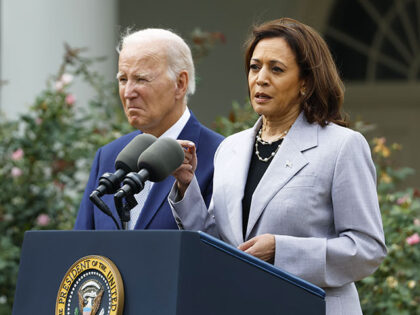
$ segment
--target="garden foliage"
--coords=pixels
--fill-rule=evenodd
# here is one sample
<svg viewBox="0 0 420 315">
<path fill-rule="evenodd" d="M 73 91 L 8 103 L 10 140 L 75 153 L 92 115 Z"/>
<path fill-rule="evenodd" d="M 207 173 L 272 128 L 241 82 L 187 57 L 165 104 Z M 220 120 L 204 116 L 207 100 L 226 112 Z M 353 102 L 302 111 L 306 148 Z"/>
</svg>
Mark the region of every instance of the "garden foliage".
<svg viewBox="0 0 420 315">
<path fill-rule="evenodd" d="M 19 120 L 13 121 L 2 120 L 0 124 L 0 232 L 0 314 L 11 314 L 11 310 L 16 282 L 21 246 L 25 230 L 61 230 L 72 229 L 95 150 L 102 145 L 131 130 L 116 100 L 116 84 L 106 84 L 103 78 L 89 70 L 90 65 L 96 60 L 80 57 L 80 51 L 67 47 L 65 57 L 59 73 L 48 82 L 48 87 L 39 94 L 28 113 L 21 116 Z M 88 106 L 82 107 L 78 105 L 77 97 L 70 92 L 72 83 L 75 77 L 82 79 L 95 90 L 95 98 Z"/>
</svg>

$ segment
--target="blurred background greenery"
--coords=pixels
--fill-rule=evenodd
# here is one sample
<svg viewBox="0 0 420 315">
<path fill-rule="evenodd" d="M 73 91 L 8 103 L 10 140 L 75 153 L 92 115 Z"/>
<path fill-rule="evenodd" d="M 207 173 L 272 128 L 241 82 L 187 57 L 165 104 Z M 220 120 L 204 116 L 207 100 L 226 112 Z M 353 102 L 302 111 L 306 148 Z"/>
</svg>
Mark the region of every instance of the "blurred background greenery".
<svg viewBox="0 0 420 315">
<path fill-rule="evenodd" d="M 116 83 L 95 70 L 95 65 L 103 59 L 86 57 L 86 50 L 65 46 L 63 60 L 56 74 L 52 76 L 25 113 L 13 119 L 0 117 L 0 285 L 0 314 L 10 314 L 12 306 L 17 277 L 20 253 L 24 232 L 28 230 L 60 230 L 72 228 L 94 154 L 98 147 L 132 130 L 126 121 L 118 99 Z M 361 131 L 370 142 L 378 177 L 378 193 L 389 254 L 375 274 L 357 283 L 364 314 L 420 314 L 420 274 L 417 269 L 420 264 L 420 192 L 414 185 L 414 169 L 402 166 L 400 161 L 408 161 L 407 149 L 413 150 L 416 142 L 404 133 L 404 143 L 412 143 L 412 147 L 403 147 L 393 141 L 403 134 L 387 131 L 400 130 L 402 125 L 409 129 L 410 121 L 417 119 L 414 107 L 409 111 L 392 97 L 398 94 L 397 101 L 403 95 L 414 100 L 409 89 L 400 91 L 400 87 L 377 84 L 366 74 L 366 82 L 357 77 L 361 73 L 350 68 L 344 71 L 344 77 L 353 80 L 348 85 L 347 99 L 357 120 L 353 121 L 352 128 Z M 202 91 L 195 103 L 203 102 L 205 109 L 198 118 L 220 116 L 206 124 L 226 136 L 252 126 L 257 117 L 248 103 L 234 101 L 230 103 L 224 101 L 239 93 L 228 88 L 229 81 L 235 82 L 228 75 L 242 71 L 241 61 L 231 52 L 225 56 L 225 51 L 216 49 L 216 54 L 208 56 L 214 45 L 225 43 L 225 33 L 204 31 L 196 27 L 188 37 L 196 63 L 202 61 L 198 79 L 198 90 Z M 343 7 L 353 5 L 352 10 L 360 10 L 348 1 L 327 1 L 313 2 L 302 0 L 291 6 L 318 29 L 323 28 L 336 57 L 342 57 L 339 66 L 350 64 L 355 67 L 367 64 L 350 55 L 338 38 L 349 38 L 338 32 L 344 25 L 339 25 L 344 19 L 338 12 L 349 13 Z M 127 2 L 123 2 L 120 15 L 124 17 L 124 26 L 136 20 L 135 10 L 130 10 Z M 73 86 L 83 84 L 93 89 L 89 99 L 74 93 Z M 321 14 L 319 7 L 329 7 L 330 18 L 324 18 L 326 25 L 320 25 L 315 22 Z M 222 68 L 216 59 L 235 60 L 235 70 Z M 374 1 L 378 7 L 393 6 L 397 1 L 388 1 L 384 4 Z M 380 62 L 385 45 L 378 48 L 375 54 Z M 380 97 L 371 107 L 364 107 L 373 97 Z M 362 122 L 362 118 L 371 121 L 382 121 L 375 126 Z M 362 46 L 348 39 L 347 43 L 358 49 Z M 233 11 L 226 11 L 225 19 L 230 21 Z M 165 16 L 169 25 L 174 22 L 166 15 L 174 10 L 168 10 Z M 365 24 L 360 26 L 352 31 L 362 33 Z M 381 133 L 391 134 L 392 141 L 382 137 Z M 364 7 L 370 1 L 358 1 L 358 5 Z M 214 81 L 221 86 L 208 86 Z M 407 7 L 415 2 L 406 0 Z M 250 25 L 250 21 L 244 19 L 243 24 Z M 394 17 L 390 9 L 389 21 Z M 145 24 L 154 25 L 147 18 Z M 189 22 L 200 24 L 199 19 Z M 241 95 L 245 93 L 245 88 L 241 88 Z M 390 121 L 389 117 L 396 117 L 395 121 Z M 269 13 L 278 16 L 278 11 Z M 239 43 L 244 38 L 235 38 Z M 379 106 L 387 106 L 385 111 Z"/>
</svg>

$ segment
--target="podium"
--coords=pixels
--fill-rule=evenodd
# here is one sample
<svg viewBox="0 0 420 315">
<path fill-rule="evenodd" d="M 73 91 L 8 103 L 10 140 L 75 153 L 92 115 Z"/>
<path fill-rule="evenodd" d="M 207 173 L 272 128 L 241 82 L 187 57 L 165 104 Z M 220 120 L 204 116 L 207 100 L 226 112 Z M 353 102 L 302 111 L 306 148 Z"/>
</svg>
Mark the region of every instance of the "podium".
<svg viewBox="0 0 420 315">
<path fill-rule="evenodd" d="M 108 258 L 119 270 L 123 284 L 123 292 L 124 314 L 190 315 L 259 314 L 325 314 L 325 294 L 322 289 L 241 251 L 219 240 L 201 232 L 166 230 L 145 231 L 30 231 L 25 233 L 13 311 L 13 315 L 30 314 L 55 314 L 59 288 L 66 285 L 64 280 L 67 272 L 69 279 L 73 280 L 72 272 L 68 272 L 80 258 L 96 255 Z M 65 314 L 83 314 L 74 308 L 69 307 Z M 108 297 L 110 302 L 113 295 L 112 286 Z M 74 300 L 78 296 L 74 293 Z"/>
</svg>

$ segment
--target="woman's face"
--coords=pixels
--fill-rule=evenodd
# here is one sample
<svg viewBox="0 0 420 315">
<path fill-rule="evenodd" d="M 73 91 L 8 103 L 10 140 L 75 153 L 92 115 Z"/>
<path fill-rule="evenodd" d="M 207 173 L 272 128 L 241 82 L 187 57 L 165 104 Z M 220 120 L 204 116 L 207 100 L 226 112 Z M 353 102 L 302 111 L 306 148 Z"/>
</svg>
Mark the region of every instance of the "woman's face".
<svg viewBox="0 0 420 315">
<path fill-rule="evenodd" d="M 248 76 L 248 80 L 251 104 L 256 112 L 266 118 L 273 119 L 280 118 L 300 111 L 299 96 L 299 92 L 302 88 L 304 84 L 299 75 L 300 70 L 296 62 L 295 55 L 285 40 L 279 37 L 263 39 L 256 45 L 250 61 L 250 68 Z"/>
</svg>

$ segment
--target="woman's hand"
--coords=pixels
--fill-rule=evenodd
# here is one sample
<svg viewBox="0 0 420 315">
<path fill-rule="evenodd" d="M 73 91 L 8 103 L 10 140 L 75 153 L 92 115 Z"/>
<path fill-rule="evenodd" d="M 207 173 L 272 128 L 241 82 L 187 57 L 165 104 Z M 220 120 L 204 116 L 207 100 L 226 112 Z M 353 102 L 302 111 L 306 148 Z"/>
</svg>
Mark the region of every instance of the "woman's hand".
<svg viewBox="0 0 420 315">
<path fill-rule="evenodd" d="M 179 144 L 183 147 L 184 151 L 184 160 L 180 167 L 176 169 L 172 175 L 175 177 L 178 190 L 179 198 L 182 199 L 186 190 L 188 187 L 194 175 L 197 165 L 196 147 L 194 143 L 190 141 L 184 140 L 177 140 Z"/>
<path fill-rule="evenodd" d="M 264 235 L 259 235 L 239 245 L 238 248 L 239 249 L 260 259 L 268 262 L 273 263 L 274 262 L 275 248 L 275 239 L 274 235 L 270 234 L 262 234 Z"/>
</svg>

